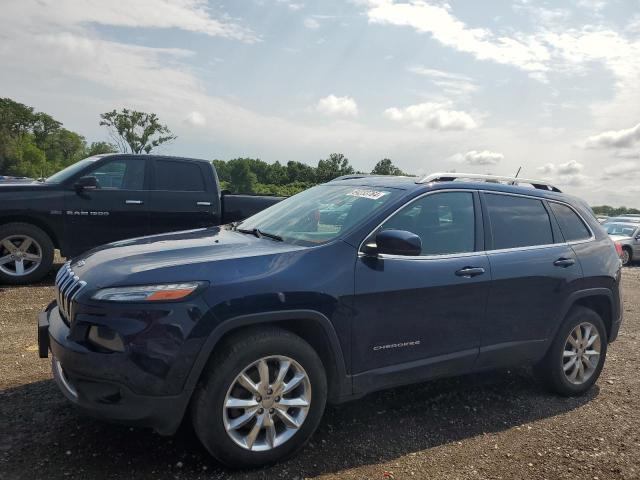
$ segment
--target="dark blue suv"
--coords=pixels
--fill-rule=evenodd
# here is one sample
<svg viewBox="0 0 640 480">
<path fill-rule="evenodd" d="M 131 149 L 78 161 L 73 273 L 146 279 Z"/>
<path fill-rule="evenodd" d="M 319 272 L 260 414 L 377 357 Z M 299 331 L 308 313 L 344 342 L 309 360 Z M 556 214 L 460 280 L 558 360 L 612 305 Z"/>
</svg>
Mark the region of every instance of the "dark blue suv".
<svg viewBox="0 0 640 480">
<path fill-rule="evenodd" d="M 234 225 L 159 235 L 114 243 L 92 251 L 65 264 L 57 276 L 57 299 L 39 316 L 40 355 L 46 357 L 51 349 L 54 375 L 64 395 L 84 411 L 103 418 L 150 427 L 163 434 L 173 434 L 188 411 L 201 442 L 218 459 L 228 465 L 247 467 L 275 462 L 295 452 L 310 438 L 320 421 L 326 402 L 344 402 L 376 390 L 441 377 L 529 363 L 547 387 L 563 395 L 582 394 L 595 383 L 603 366 L 608 344 L 616 338 L 622 318 L 620 290 L 621 264 L 613 244 L 584 202 L 562 193 L 550 184 L 531 180 L 459 174 L 438 174 L 423 178 L 348 175 L 305 191 Z"/>
</svg>

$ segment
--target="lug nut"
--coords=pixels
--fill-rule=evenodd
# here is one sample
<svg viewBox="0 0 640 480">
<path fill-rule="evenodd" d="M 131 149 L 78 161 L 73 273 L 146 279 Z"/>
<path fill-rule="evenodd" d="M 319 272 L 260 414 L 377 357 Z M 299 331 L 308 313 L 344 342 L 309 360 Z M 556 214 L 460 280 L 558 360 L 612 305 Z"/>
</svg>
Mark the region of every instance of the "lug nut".
<svg viewBox="0 0 640 480">
<path fill-rule="evenodd" d="M 282 399 L 278 396 L 276 398 L 275 396 L 275 401 L 278 402 Z"/>
<path fill-rule="evenodd" d="M 267 392 L 270 396 L 273 392 L 273 391 L 270 387 L 267 391 Z"/>
<path fill-rule="evenodd" d="M 269 411 L 270 414 L 272 414 L 276 411 L 275 410 L 274 408 L 270 408 Z"/>
<path fill-rule="evenodd" d="M 258 410 L 258 414 L 262 414 L 264 413 L 264 409 L 263 408 L 259 408 Z"/>
<path fill-rule="evenodd" d="M 258 402 L 261 402 L 262 401 L 262 397 L 258 396 L 255 400 Z"/>
</svg>

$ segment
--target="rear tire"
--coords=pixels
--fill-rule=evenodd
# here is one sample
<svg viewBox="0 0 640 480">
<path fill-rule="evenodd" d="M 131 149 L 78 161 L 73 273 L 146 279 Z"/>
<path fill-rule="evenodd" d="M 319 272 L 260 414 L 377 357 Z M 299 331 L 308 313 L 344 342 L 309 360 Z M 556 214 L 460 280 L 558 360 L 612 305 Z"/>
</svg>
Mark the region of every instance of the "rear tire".
<svg viewBox="0 0 640 480">
<path fill-rule="evenodd" d="M 327 380 L 322 362 L 311 346 L 301 338 L 289 331 L 271 328 L 245 330 L 231 336 L 212 356 L 195 393 L 192 405 L 192 420 L 197 435 L 207 450 L 223 464 L 233 467 L 249 468 L 272 464 L 287 458 L 302 448 L 316 430 L 324 411 L 327 395 Z M 277 377 L 286 370 L 280 382 Z"/>
<path fill-rule="evenodd" d="M 605 362 L 608 342 L 607 333 L 601 317 L 593 310 L 580 306 L 575 306 L 570 311 L 564 321 L 544 358 L 534 369 L 537 377 L 552 391 L 564 396 L 574 396 L 584 394 L 597 381 Z"/>
<path fill-rule="evenodd" d="M 627 248 L 628 247 L 623 247 L 622 251 L 621 260 L 623 266 L 627 266 L 630 265 L 633 260 L 631 249 Z"/>
<path fill-rule="evenodd" d="M 41 229 L 31 224 L 15 222 L 6 224 L 0 226 L 0 283 L 13 285 L 30 284 L 38 281 L 48 274 L 52 267 L 54 256 L 54 245 L 49 236 Z"/>
</svg>

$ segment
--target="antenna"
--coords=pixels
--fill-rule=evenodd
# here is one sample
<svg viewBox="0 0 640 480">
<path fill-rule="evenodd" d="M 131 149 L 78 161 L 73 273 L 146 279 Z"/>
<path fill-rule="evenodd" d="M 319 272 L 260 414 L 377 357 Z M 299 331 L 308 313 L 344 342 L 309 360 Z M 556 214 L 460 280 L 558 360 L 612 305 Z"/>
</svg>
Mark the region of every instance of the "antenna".
<svg viewBox="0 0 640 480">
<path fill-rule="evenodd" d="M 522 168 L 522 167 L 521 165 L 518 169 L 516 174 L 514 178 L 518 178 L 520 172 Z"/>
</svg>

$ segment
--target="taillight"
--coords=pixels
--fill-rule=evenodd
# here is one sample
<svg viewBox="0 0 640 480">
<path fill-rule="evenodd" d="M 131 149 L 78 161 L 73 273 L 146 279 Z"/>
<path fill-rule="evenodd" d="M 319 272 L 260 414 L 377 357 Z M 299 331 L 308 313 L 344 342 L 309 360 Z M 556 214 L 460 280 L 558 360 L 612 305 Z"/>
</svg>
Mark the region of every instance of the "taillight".
<svg viewBox="0 0 640 480">
<path fill-rule="evenodd" d="M 614 242 L 616 253 L 621 257 L 623 253 L 623 249 L 620 243 L 616 242 Z"/>
</svg>

